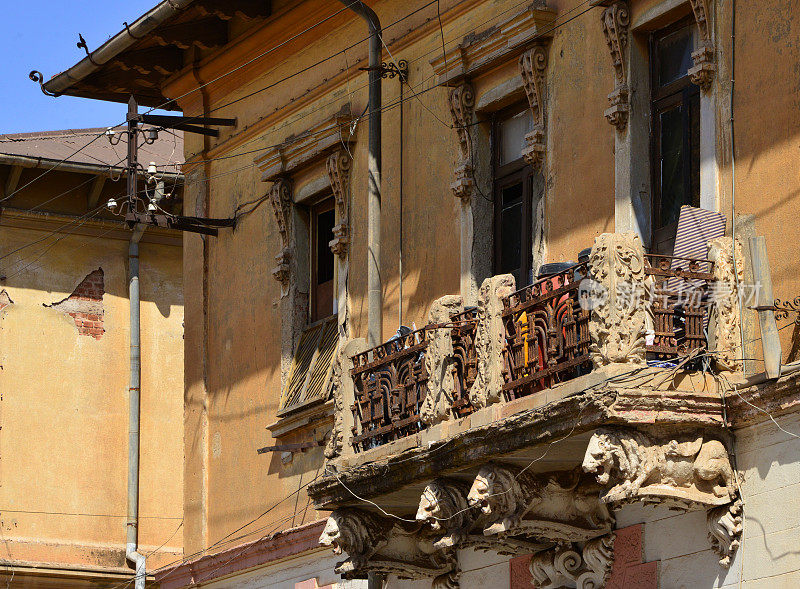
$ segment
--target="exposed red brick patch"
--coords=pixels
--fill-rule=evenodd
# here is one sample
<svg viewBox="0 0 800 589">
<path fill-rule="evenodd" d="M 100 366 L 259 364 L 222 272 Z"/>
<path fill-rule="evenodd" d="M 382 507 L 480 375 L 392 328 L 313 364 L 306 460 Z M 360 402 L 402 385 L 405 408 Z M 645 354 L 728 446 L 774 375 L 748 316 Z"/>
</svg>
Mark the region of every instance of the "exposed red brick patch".
<svg viewBox="0 0 800 589">
<path fill-rule="evenodd" d="M 51 305 L 45 305 L 61 311 L 72 317 L 80 335 L 85 335 L 99 340 L 105 331 L 103 326 L 104 318 L 103 298 L 104 292 L 104 274 L 101 267 L 86 276 L 76 288 L 69 297 Z"/>
<path fill-rule="evenodd" d="M 644 556 L 642 539 L 643 531 L 642 523 L 615 530 L 616 537 L 614 544 L 614 560 L 611 573 L 605 589 L 658 589 L 658 561 L 643 563 Z"/>
<path fill-rule="evenodd" d="M 529 567 L 531 559 L 531 555 L 516 556 L 510 560 L 510 589 L 532 589 L 533 585 L 532 583 L 533 579 Z"/>
<path fill-rule="evenodd" d="M 0 290 L 0 311 L 13 304 L 13 302 L 5 289 Z"/>
</svg>

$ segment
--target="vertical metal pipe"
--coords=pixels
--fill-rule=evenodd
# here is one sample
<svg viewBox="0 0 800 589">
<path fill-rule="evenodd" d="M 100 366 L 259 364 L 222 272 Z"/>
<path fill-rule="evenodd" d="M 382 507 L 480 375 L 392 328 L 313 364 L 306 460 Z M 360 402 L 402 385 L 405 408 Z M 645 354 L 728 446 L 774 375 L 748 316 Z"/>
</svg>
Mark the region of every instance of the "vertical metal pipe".
<svg viewBox="0 0 800 589">
<path fill-rule="evenodd" d="M 368 330 L 367 341 L 370 346 L 375 346 L 381 343 L 382 282 L 380 272 L 381 210 L 381 41 L 380 37 L 381 27 L 380 22 L 375 12 L 359 0 L 338 0 L 366 21 L 370 32 L 368 73 L 369 89 L 369 137 L 368 141 L 369 159 L 368 164 L 369 176 L 368 180 L 367 281 Z"/>
<path fill-rule="evenodd" d="M 146 573 L 146 557 L 138 552 L 139 491 L 140 417 L 140 383 L 141 367 L 140 344 L 139 244 L 145 225 L 137 225 L 130 240 L 128 260 L 129 272 L 129 311 L 130 355 L 129 408 L 128 488 L 126 538 L 126 558 L 132 563 L 135 573 L 134 589 L 145 589 Z M 137 184 L 137 120 L 138 108 L 135 100 L 131 96 L 128 106 L 128 175 L 127 182 L 129 207 L 135 207 Z"/>
</svg>

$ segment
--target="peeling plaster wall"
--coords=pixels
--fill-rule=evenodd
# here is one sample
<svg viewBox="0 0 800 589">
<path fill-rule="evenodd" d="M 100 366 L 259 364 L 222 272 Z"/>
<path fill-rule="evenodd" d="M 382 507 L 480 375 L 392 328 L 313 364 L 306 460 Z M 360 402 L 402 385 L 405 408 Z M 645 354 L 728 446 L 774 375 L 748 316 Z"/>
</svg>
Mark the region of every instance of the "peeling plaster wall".
<svg viewBox="0 0 800 589">
<path fill-rule="evenodd" d="M 127 240 L 62 234 L 57 241 L 25 249 L 0 261 L 5 280 L 0 284 L 0 486 L 0 517 L 4 560 L 52 563 L 66 568 L 90 566 L 128 570 L 124 560 L 127 483 L 129 342 L 129 309 L 127 285 Z M 182 519 L 183 401 L 183 299 L 181 279 L 181 248 L 145 242 L 140 247 L 141 277 L 142 391 L 140 545 L 146 553 L 166 542 L 165 548 L 148 560 L 148 566 L 160 566 L 182 554 L 182 535 L 173 535 Z M 5 227 L 0 232 L 0 252 L 8 252 L 46 235 L 44 231 Z M 58 183 L 49 190 L 60 193 Z"/>
</svg>

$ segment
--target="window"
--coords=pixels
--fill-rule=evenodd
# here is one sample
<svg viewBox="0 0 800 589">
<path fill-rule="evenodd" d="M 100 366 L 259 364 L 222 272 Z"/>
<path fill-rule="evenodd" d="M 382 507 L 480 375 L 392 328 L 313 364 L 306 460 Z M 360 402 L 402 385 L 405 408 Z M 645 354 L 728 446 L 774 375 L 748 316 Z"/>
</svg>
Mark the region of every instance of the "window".
<svg viewBox="0 0 800 589">
<path fill-rule="evenodd" d="M 527 106 L 519 105 L 495 114 L 492 127 L 494 191 L 494 274 L 509 273 L 514 275 L 519 287 L 531 281 L 532 255 L 532 221 L 539 196 L 534 184 L 532 168 L 520 157 L 525 143 L 525 135 L 532 130 L 532 116 Z"/>
<path fill-rule="evenodd" d="M 652 220 L 653 231 L 652 248 L 655 253 L 672 254 L 679 211 L 682 205 L 699 206 L 700 198 L 700 90 L 689 78 L 688 71 L 692 64 L 691 54 L 697 47 L 697 35 L 694 21 L 686 19 L 652 35 L 650 44 L 651 66 L 652 159 L 653 197 Z"/>
<path fill-rule="evenodd" d="M 334 238 L 333 229 L 335 225 L 335 215 L 333 199 L 328 198 L 311 209 L 311 239 L 310 318 L 312 323 L 330 316 L 334 313 L 334 255 L 329 246 L 330 241 Z"/>
</svg>

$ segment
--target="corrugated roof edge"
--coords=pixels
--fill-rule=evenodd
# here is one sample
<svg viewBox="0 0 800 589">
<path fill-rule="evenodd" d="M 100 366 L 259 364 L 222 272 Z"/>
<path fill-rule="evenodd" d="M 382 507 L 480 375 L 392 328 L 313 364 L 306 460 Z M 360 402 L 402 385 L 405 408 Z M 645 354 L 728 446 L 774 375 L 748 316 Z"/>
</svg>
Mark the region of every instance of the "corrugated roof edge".
<svg viewBox="0 0 800 589">
<path fill-rule="evenodd" d="M 67 70 L 56 75 L 42 85 L 43 89 L 50 93 L 58 95 L 67 94 L 72 85 L 82 80 L 99 69 L 122 52 L 130 47 L 142 37 L 155 29 L 165 21 L 176 16 L 190 5 L 195 0 L 164 0 L 140 17 L 133 23 L 108 40 L 82 60 Z"/>
</svg>

